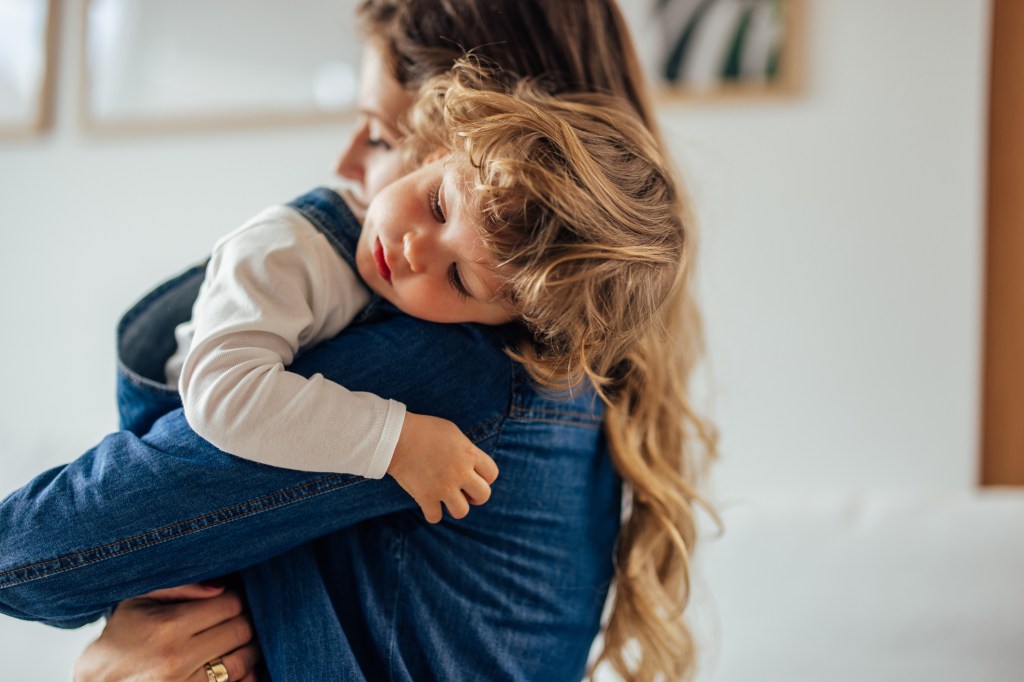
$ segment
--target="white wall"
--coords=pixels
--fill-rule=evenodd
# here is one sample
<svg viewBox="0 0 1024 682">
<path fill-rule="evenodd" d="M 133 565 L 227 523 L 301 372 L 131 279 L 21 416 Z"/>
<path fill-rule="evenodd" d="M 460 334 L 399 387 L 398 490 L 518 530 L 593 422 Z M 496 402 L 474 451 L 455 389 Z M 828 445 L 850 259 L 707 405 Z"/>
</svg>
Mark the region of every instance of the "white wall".
<svg viewBox="0 0 1024 682">
<path fill-rule="evenodd" d="M 662 107 L 661 117 L 691 184 L 704 229 L 700 281 L 712 352 L 713 406 L 723 437 L 716 492 L 727 518 L 752 500 L 795 499 L 810 493 L 838 498 L 868 491 L 968 491 L 975 480 L 981 295 L 983 104 L 988 3 L 969 0 L 819 0 L 810 4 L 807 90 L 797 98 L 769 103 Z M 91 138 L 77 132 L 74 109 L 80 3 L 68 2 L 63 30 L 57 130 L 39 140 L 0 144 L 0 310 L 4 389 L 0 395 L 0 495 L 37 473 L 81 453 L 115 426 L 113 328 L 120 313 L 146 288 L 205 254 L 214 239 L 268 203 L 284 200 L 324 180 L 347 132 L 346 125 L 202 134 Z M 0 678 L 60 679 L 85 635 L 57 633 L 0 618 Z M 738 536 L 708 546 L 710 588 L 728 596 L 747 579 L 741 568 L 762 546 L 745 546 L 742 519 Z M 739 679 L 743 647 L 729 649 L 729 623 L 742 622 L 744 603 L 718 599 L 724 640 L 718 660 L 719 679 Z"/>
<path fill-rule="evenodd" d="M 705 233 L 701 275 L 725 457 L 718 473 L 723 494 L 792 493 L 808 488 L 845 491 L 882 487 L 965 487 L 976 479 L 982 246 L 983 133 L 987 37 L 987 3 L 966 0 L 828 1 L 810 2 L 808 91 L 796 100 L 745 106 L 664 109 L 661 115 L 691 178 Z"/>
</svg>

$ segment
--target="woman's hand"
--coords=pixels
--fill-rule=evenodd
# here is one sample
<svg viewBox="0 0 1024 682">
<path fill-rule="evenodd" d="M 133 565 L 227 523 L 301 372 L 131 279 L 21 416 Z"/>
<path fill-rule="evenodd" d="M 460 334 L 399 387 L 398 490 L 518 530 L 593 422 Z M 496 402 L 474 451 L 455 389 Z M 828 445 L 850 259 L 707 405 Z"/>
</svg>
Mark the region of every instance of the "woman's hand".
<svg viewBox="0 0 1024 682">
<path fill-rule="evenodd" d="M 261 656 L 253 637 L 253 629 L 237 593 L 216 585 L 194 584 L 154 592 L 121 602 L 109 619 L 102 633 L 77 660 L 74 667 L 74 682 L 209 682 L 204 664 L 219 657 L 227 670 L 231 682 L 257 682 L 255 668 Z"/>
</svg>

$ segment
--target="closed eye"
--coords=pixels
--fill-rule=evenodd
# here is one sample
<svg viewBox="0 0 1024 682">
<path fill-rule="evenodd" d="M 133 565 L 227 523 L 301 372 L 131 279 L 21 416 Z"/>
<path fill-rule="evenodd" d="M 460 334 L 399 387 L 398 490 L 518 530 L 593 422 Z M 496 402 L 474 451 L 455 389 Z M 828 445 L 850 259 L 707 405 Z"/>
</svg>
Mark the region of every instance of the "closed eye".
<svg viewBox="0 0 1024 682">
<path fill-rule="evenodd" d="M 431 213 L 438 222 L 443 223 L 447 221 L 440 203 L 440 186 L 431 189 L 428 193 L 428 197 Z"/>
<path fill-rule="evenodd" d="M 464 284 L 460 273 L 456 263 L 452 263 L 449 267 L 448 272 L 448 278 L 449 282 L 453 288 L 462 298 L 467 299 L 472 296 Z"/>
</svg>

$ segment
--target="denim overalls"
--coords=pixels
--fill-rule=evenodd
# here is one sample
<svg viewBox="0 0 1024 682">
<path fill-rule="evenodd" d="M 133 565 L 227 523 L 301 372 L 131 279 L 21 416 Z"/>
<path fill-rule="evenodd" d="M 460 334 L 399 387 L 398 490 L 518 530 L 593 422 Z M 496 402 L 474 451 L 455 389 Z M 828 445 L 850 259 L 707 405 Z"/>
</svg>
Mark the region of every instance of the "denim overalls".
<svg viewBox="0 0 1024 682">
<path fill-rule="evenodd" d="M 162 384 L 163 363 L 173 350 L 173 326 L 188 317 L 203 273 L 197 267 L 157 288 L 129 311 L 119 326 L 119 404 L 123 428 L 70 464 L 47 471 L 0 503 L 0 613 L 72 628 L 95 619 L 119 600 L 155 589 L 240 572 L 271 676 L 276 682 L 336 680 L 579 680 L 612 577 L 612 551 L 619 524 L 620 482 L 609 461 L 600 426 L 600 404 L 588 390 L 569 397 L 541 394 L 503 350 L 511 343 L 510 328 L 435 324 L 411 318 L 377 298 L 343 334 L 300 355 L 289 369 L 308 376 L 318 372 L 348 387 L 404 401 L 410 410 L 449 418 L 495 459 L 501 470 L 490 501 L 463 519 L 427 525 L 414 502 L 391 480 L 285 470 L 242 460 L 221 452 L 189 430 L 176 393 Z M 320 188 L 291 203 L 352 262 L 360 227 L 338 195 Z"/>
</svg>

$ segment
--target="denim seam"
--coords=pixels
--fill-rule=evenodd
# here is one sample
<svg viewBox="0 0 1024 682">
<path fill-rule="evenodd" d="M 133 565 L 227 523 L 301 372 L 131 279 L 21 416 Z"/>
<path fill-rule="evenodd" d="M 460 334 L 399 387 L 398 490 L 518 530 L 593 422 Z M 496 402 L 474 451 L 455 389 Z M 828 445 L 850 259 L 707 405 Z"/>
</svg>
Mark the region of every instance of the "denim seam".
<svg viewBox="0 0 1024 682">
<path fill-rule="evenodd" d="M 599 427 L 604 421 L 592 415 L 578 412 L 536 409 L 525 409 L 514 405 L 510 417 L 522 421 L 532 421 L 549 423 Z"/>
<path fill-rule="evenodd" d="M 338 474 L 325 477 L 237 504 L 211 513 L 96 547 L 41 562 L 0 571 L 0 590 L 72 570 L 114 558 L 227 523 L 299 502 L 367 480 L 345 478 Z"/>
<path fill-rule="evenodd" d="M 336 233 L 333 227 L 336 223 L 333 217 L 311 202 L 299 202 L 305 197 L 300 197 L 288 205 L 305 219 L 310 222 L 315 229 L 322 234 L 352 269 L 361 282 L 363 278 L 359 275 L 354 253 L 347 246 L 344 239 L 346 235 Z M 370 289 L 371 299 L 355 317 L 352 323 L 357 324 L 368 318 L 380 304 L 381 297 Z"/>
<path fill-rule="evenodd" d="M 540 412 L 532 410 L 514 410 L 510 417 L 525 421 L 534 420 L 542 421 L 552 419 L 575 423 L 596 425 L 602 423 L 602 419 L 593 415 L 584 415 L 580 413 L 570 412 Z"/>
<path fill-rule="evenodd" d="M 578 416 L 587 419 L 596 419 L 595 414 L 584 412 L 577 410 L 565 410 L 546 408 L 529 408 L 516 405 L 513 409 L 515 412 L 523 415 L 530 414 L 538 414 L 548 416 Z"/>
<path fill-rule="evenodd" d="M 516 364 L 510 360 L 510 371 L 507 415 L 511 415 L 516 410 L 516 387 L 517 383 L 516 376 Z M 492 452 L 497 453 L 500 448 L 500 441 L 504 425 L 508 421 L 505 415 L 500 420 L 494 435 L 495 440 Z"/>
<path fill-rule="evenodd" d="M 358 314 L 354 319 L 353 324 L 357 324 L 362 322 L 369 318 L 380 304 L 382 298 L 370 289 L 371 295 L 370 300 Z M 361 276 L 359 281 L 362 281 Z"/>
<path fill-rule="evenodd" d="M 475 444 L 479 444 L 492 437 L 497 437 L 500 433 L 503 425 L 508 415 L 514 408 L 515 380 L 515 367 L 509 360 L 509 368 L 510 372 L 509 381 L 508 408 L 500 414 L 476 425 L 465 431 L 465 435 Z"/>
<path fill-rule="evenodd" d="M 476 444 L 486 440 L 496 434 L 500 429 L 500 423 L 504 418 L 504 416 L 497 416 L 479 424 L 471 428 L 465 432 L 467 437 Z"/>
<path fill-rule="evenodd" d="M 197 269 L 204 269 L 210 260 L 208 256 L 201 261 L 163 283 L 154 289 L 133 305 L 129 311 L 123 316 L 118 325 L 118 331 L 128 326 L 147 309 L 152 302 L 160 297 L 167 291 L 178 286 L 183 278 L 193 275 Z"/>
<path fill-rule="evenodd" d="M 352 267 L 355 261 L 354 257 L 349 250 L 328 227 L 329 221 L 327 214 L 312 206 L 303 206 L 299 207 L 293 206 L 293 208 L 309 221 L 332 245 Z"/>
<path fill-rule="evenodd" d="M 401 589 L 404 584 L 405 554 L 406 534 L 403 530 L 400 536 L 398 556 L 396 558 L 396 563 L 398 567 L 397 586 L 393 593 L 393 600 L 391 618 L 391 630 L 388 645 L 388 678 L 391 682 L 395 682 L 395 668 L 394 661 L 397 649 L 398 625 L 398 609 Z"/>
<path fill-rule="evenodd" d="M 595 416 L 593 412 L 585 412 L 577 410 L 569 410 L 557 409 L 550 407 L 530 407 L 525 404 L 526 392 L 517 392 L 514 388 L 510 401 L 510 407 L 509 416 L 523 421 L 536 421 L 548 423 L 575 425 L 580 424 L 598 426 L 604 421 L 600 416 Z M 580 421 L 552 420 L 544 417 L 550 417 L 574 419 Z M 513 375 L 517 370 L 525 375 L 525 370 L 514 366 Z M 534 416 L 539 415 L 539 419 Z"/>
<path fill-rule="evenodd" d="M 515 418 L 519 421 L 529 423 L 544 423 L 576 427 L 596 430 L 601 427 L 601 422 L 593 422 L 562 420 L 547 418 Z"/>
<path fill-rule="evenodd" d="M 167 386 L 141 376 L 136 372 L 125 365 L 121 358 L 120 345 L 124 330 L 131 326 L 137 318 L 150 308 L 153 303 L 163 296 L 166 292 L 179 286 L 185 279 L 195 277 L 199 271 L 206 271 L 210 258 L 206 257 L 194 265 L 156 287 L 133 305 L 122 317 L 117 326 L 116 334 L 118 349 L 116 365 L 126 379 L 136 387 L 147 388 L 158 388 L 167 389 Z"/>
<path fill-rule="evenodd" d="M 290 207 L 308 220 L 317 230 L 323 234 L 355 271 L 356 267 L 354 255 L 345 243 L 343 237 L 348 236 L 343 234 L 336 234 L 332 226 L 336 224 L 335 216 L 324 210 L 311 201 L 307 200 L 303 201 L 309 195 L 305 195 L 289 203 Z M 324 188 L 312 192 L 325 195 L 329 191 Z M 333 197 L 327 196 L 329 202 L 334 203 Z"/>
<path fill-rule="evenodd" d="M 155 389 L 166 392 L 169 397 L 178 394 L 178 390 L 170 388 L 169 385 L 160 383 L 142 376 L 137 373 L 126 365 L 122 360 L 118 359 L 116 366 L 122 376 L 133 385 L 140 388 Z"/>
</svg>

